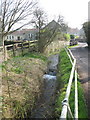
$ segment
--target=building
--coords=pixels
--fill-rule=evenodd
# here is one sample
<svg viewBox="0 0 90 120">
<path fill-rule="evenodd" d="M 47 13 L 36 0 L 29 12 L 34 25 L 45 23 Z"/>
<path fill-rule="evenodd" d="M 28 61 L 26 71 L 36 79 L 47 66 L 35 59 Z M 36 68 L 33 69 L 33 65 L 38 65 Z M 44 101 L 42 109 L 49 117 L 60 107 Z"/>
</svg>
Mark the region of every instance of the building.
<svg viewBox="0 0 90 120">
<path fill-rule="evenodd" d="M 77 28 L 71 28 L 69 27 L 67 31 L 68 34 L 72 34 L 76 36 L 79 36 L 79 29 Z"/>
<path fill-rule="evenodd" d="M 37 35 L 38 31 L 37 29 L 21 29 L 23 30 L 16 31 L 11 34 L 8 34 L 5 39 L 5 40 L 9 41 L 13 41 L 24 40 L 36 40 L 37 39 Z"/>
<path fill-rule="evenodd" d="M 54 29 L 58 29 L 60 32 L 61 28 L 61 27 L 59 23 L 54 20 L 53 20 L 43 28 L 46 28 L 50 30 Z"/>
</svg>

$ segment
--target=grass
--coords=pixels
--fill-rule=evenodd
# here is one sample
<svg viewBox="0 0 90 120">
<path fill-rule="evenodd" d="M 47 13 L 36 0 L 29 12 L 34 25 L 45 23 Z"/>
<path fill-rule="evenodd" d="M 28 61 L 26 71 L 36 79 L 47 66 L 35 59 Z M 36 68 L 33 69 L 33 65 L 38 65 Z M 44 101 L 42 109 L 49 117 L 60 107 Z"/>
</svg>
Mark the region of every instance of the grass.
<svg viewBox="0 0 90 120">
<path fill-rule="evenodd" d="M 56 117 L 60 117 L 60 115 L 62 108 L 62 104 L 61 104 L 65 96 L 66 92 L 67 84 L 70 76 L 70 72 L 71 68 L 72 67 L 69 59 L 65 51 L 66 50 L 62 50 L 60 53 L 60 61 L 58 66 L 58 70 L 57 79 L 59 85 L 58 88 L 59 86 L 58 96 L 56 102 L 56 106 L 55 113 Z"/>
<path fill-rule="evenodd" d="M 22 64 L 24 63 L 22 63 L 20 66 L 19 62 L 20 64 L 22 60 L 23 61 L 27 60 L 31 58 L 35 59 L 39 59 L 45 62 L 47 62 L 47 57 L 39 53 L 28 53 L 24 54 L 22 57 L 22 55 L 18 56 L 16 56 L 12 58 L 7 61 L 5 61 L 1 66 L 0 64 L 0 68 L 5 68 L 6 64 L 12 61 L 13 61 L 13 66 L 12 64 L 13 68 L 12 66 L 11 71 L 16 73 L 19 74 L 24 72 L 24 69 Z"/>
<path fill-rule="evenodd" d="M 68 56 L 64 49 L 60 52 L 60 61 L 58 69 L 59 71 L 57 76 L 57 80 L 59 85 L 59 89 L 57 97 L 56 104 L 55 113 L 56 117 L 60 117 L 61 112 L 62 108 L 62 101 L 64 100 L 66 92 L 66 87 L 67 89 L 68 82 L 70 75 L 72 66 L 71 64 Z M 87 118 L 87 108 L 85 102 L 83 90 L 81 86 L 81 84 L 78 80 L 78 96 L 79 100 L 78 98 L 79 109 L 78 107 L 79 111 L 79 118 Z M 75 92 L 74 86 L 75 82 L 74 84 L 74 81 L 73 81 L 71 89 L 70 98 L 69 96 L 69 101 L 71 109 L 71 110 L 74 116 L 74 101 L 75 95 L 74 90 Z"/>
<path fill-rule="evenodd" d="M 36 52 L 34 53 L 29 52 L 31 53 L 28 52 L 27 53 L 22 56 L 23 55 L 16 56 L 11 59 L 25 58 L 33 58 L 40 59 L 44 61 L 47 61 L 47 57 L 42 54 Z"/>
<path fill-rule="evenodd" d="M 76 45 L 71 45 L 73 46 L 68 45 L 68 48 L 70 48 L 78 46 L 78 44 Z"/>
<path fill-rule="evenodd" d="M 80 119 L 84 119 L 82 118 L 88 119 L 88 115 L 87 112 L 88 114 L 87 107 L 85 101 L 83 89 L 81 86 L 81 84 L 78 80 L 78 115 Z M 71 90 L 70 99 L 70 101 L 69 101 L 71 109 L 74 115 L 74 101 L 75 95 L 73 91 L 75 91 L 74 87 L 75 83 L 73 82 Z"/>
<path fill-rule="evenodd" d="M 39 53 L 26 53 L 28 54 L 24 54 L 24 56 L 17 56 L 10 59 L 4 62 L 0 67 L 2 67 L 3 77 L 3 86 L 4 84 L 3 95 L 4 99 L 3 104 L 3 118 L 5 117 L 6 119 L 9 115 L 9 118 L 15 118 L 13 117 L 20 118 L 25 118 L 32 110 L 35 104 L 35 103 L 39 97 L 41 95 L 42 91 L 43 82 L 42 77 L 45 70 L 46 69 L 47 57 Z M 10 97 L 7 97 L 10 91 Z M 6 89 L 9 85 L 9 89 L 10 90 Z M 9 105 L 5 106 L 7 102 L 8 104 Z M 8 85 L 7 83 L 6 81 L 8 81 Z M 11 108 L 10 106 L 11 104 Z M 29 115 L 30 117 L 30 114 Z"/>
<path fill-rule="evenodd" d="M 26 57 L 27 57 L 40 59 L 44 61 L 48 60 L 47 59 L 47 57 L 39 53 L 28 53 L 23 56 Z"/>
</svg>

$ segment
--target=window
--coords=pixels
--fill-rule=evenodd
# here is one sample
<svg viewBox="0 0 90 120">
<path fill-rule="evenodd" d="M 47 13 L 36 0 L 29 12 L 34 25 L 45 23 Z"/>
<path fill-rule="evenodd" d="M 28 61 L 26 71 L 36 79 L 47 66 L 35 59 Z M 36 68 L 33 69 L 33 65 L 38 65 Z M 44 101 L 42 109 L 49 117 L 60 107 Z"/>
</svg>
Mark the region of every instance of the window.
<svg viewBox="0 0 90 120">
<path fill-rule="evenodd" d="M 8 37 L 11 39 L 11 36 Z"/>
<path fill-rule="evenodd" d="M 14 36 L 12 36 L 12 39 L 14 39 Z"/>
<path fill-rule="evenodd" d="M 18 36 L 17 39 L 20 40 L 20 36 Z"/>
</svg>

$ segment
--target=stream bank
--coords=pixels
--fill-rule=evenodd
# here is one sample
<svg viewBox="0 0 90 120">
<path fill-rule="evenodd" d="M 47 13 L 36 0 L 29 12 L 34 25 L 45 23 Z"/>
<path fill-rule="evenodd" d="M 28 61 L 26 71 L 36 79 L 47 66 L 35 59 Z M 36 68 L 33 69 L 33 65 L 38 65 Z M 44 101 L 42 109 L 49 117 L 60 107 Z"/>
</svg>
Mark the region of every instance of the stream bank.
<svg viewBox="0 0 90 120">
<path fill-rule="evenodd" d="M 47 69 L 43 77 L 44 81 L 44 87 L 43 92 L 40 98 L 37 102 L 36 106 L 31 114 L 31 118 L 53 118 L 54 116 L 53 112 L 54 114 L 55 100 L 57 88 L 57 80 L 56 76 L 58 67 L 59 58 L 59 54 L 56 54 L 54 55 L 49 56 L 48 60 L 49 62 L 47 66 Z"/>
</svg>

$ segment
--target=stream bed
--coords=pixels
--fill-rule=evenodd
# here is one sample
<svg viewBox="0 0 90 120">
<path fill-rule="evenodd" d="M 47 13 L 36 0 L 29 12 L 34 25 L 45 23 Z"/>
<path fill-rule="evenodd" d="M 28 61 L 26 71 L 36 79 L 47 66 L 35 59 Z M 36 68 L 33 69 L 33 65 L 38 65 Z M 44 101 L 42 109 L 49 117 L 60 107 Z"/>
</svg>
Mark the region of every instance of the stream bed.
<svg viewBox="0 0 90 120">
<path fill-rule="evenodd" d="M 31 118 L 52 118 L 54 117 L 53 113 L 54 113 L 55 97 L 56 96 L 55 93 L 56 95 L 57 85 L 57 77 L 56 79 L 57 69 L 59 60 L 59 56 L 60 55 L 57 54 L 49 56 L 48 61 L 49 61 L 46 72 L 43 77 L 44 81 L 44 89 L 42 94 L 40 98 L 37 102 L 36 108 L 34 110 L 32 116 L 31 114 Z"/>
</svg>

